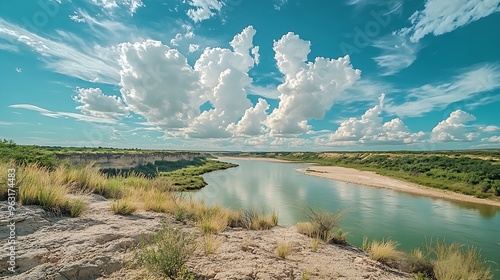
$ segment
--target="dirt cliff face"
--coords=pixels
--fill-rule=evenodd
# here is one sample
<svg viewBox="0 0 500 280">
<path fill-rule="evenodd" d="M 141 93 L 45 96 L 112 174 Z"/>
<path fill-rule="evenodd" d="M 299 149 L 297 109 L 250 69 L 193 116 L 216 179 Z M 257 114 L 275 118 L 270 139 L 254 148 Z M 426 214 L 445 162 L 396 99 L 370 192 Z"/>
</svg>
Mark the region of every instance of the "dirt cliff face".
<svg viewBox="0 0 500 280">
<path fill-rule="evenodd" d="M 61 160 L 65 160 L 74 165 L 84 165 L 94 163 L 101 169 L 118 169 L 133 168 L 139 165 L 144 165 L 148 163 L 155 163 L 155 161 L 173 161 L 186 160 L 190 161 L 196 158 L 205 156 L 204 154 L 193 152 L 155 152 L 153 153 L 136 153 L 138 154 L 130 153 L 110 154 L 99 153 L 93 154 L 89 153 L 81 154 L 58 154 L 57 157 Z"/>
</svg>

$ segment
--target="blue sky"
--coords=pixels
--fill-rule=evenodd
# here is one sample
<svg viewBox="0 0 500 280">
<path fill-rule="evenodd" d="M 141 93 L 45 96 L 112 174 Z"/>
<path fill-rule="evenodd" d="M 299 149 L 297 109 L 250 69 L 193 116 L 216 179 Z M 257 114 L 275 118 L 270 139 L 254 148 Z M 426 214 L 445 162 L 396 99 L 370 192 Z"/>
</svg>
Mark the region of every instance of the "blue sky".
<svg viewBox="0 0 500 280">
<path fill-rule="evenodd" d="M 260 1 L 238 0 L 54 0 L 50 1 L 0 1 L 0 137 L 26 144 L 72 146 L 131 147 L 155 149 L 236 150 L 420 150 L 500 147 L 500 12 L 500 0 L 430 0 L 418 1 L 344 0 L 338 1 L 272 0 Z"/>
</svg>

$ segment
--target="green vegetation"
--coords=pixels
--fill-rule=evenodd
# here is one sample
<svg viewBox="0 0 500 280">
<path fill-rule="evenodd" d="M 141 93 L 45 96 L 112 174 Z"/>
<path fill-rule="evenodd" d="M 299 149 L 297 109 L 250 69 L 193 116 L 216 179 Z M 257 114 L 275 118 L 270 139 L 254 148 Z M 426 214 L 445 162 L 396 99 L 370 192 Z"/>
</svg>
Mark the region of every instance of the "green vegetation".
<svg viewBox="0 0 500 280">
<path fill-rule="evenodd" d="M 196 248 L 196 244 L 194 241 L 194 237 L 178 228 L 174 228 L 165 221 L 163 227 L 152 237 L 150 241 L 142 241 L 135 252 L 135 258 L 139 266 L 143 266 L 158 276 L 170 279 L 194 279 L 194 276 L 187 272 L 186 263 L 193 254 Z"/>
<path fill-rule="evenodd" d="M 130 200 L 126 199 L 119 199 L 121 200 L 117 200 L 111 205 L 111 209 L 115 214 L 124 215 L 130 215 L 135 212 L 137 208 Z"/>
<path fill-rule="evenodd" d="M 430 187 L 457 192 L 482 198 L 494 198 L 500 196 L 500 150 L 490 151 L 454 151 L 432 152 L 365 152 L 321 153 L 310 152 L 298 153 L 262 153 L 250 154 L 253 156 L 270 157 L 294 161 L 315 163 L 321 165 L 331 165 L 354 168 L 362 170 L 373 171 L 383 175 L 389 176 Z"/>
<path fill-rule="evenodd" d="M 4 139 L 5 140 L 0 141 L 0 162 L 8 162 L 13 161 L 14 163 L 19 165 L 24 164 L 36 163 L 39 165 L 47 167 L 55 167 L 57 164 L 57 159 L 56 154 L 52 151 L 44 149 L 38 146 L 17 145 L 13 141 L 9 141 Z"/>
</svg>

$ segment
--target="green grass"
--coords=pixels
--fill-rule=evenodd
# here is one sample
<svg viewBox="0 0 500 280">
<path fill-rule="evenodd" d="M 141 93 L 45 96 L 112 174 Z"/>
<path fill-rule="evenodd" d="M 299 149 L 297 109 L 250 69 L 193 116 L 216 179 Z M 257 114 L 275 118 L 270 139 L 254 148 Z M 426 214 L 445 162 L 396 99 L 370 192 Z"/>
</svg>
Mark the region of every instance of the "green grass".
<svg viewBox="0 0 500 280">
<path fill-rule="evenodd" d="M 126 199 L 119 199 L 121 200 L 117 200 L 111 204 L 111 209 L 115 214 L 124 215 L 130 215 L 134 213 L 137 209 L 137 208 L 130 200 Z"/>
<path fill-rule="evenodd" d="M 176 228 L 165 222 L 161 229 L 152 237 L 150 241 L 142 241 L 137 248 L 135 252 L 135 259 L 138 265 L 144 267 L 159 276 L 169 279 L 182 279 L 185 277 L 192 277 L 187 271 L 185 264 L 194 253 L 196 246 L 194 237 L 178 228 Z"/>
</svg>

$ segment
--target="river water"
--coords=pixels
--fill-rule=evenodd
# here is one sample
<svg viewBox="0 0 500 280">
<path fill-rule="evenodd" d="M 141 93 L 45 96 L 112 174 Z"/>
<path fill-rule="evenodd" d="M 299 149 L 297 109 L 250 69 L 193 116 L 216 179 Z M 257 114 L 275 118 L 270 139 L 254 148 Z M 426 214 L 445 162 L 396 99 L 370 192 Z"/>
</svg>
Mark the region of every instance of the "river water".
<svg viewBox="0 0 500 280">
<path fill-rule="evenodd" d="M 245 160 L 220 158 L 220 160 L 239 164 L 239 167 L 210 173 L 203 175 L 208 185 L 201 190 L 191 194 L 193 198 L 204 199 L 209 206 L 217 204 L 238 210 L 242 209 L 275 210 L 279 213 L 279 225 L 293 225 L 301 221 L 307 221 L 307 207 L 331 211 L 347 210 L 341 222 L 342 230 L 349 233 L 348 242 L 360 247 L 364 236 L 378 240 L 390 238 L 400 243 L 399 249 L 407 252 L 416 247 L 422 247 L 425 243 L 436 239 L 472 245 L 480 249 L 483 257 L 494 262 L 490 264 L 495 271 L 495 279 L 500 279 L 500 208 L 445 200 L 413 195 L 386 189 L 356 185 L 307 175 L 297 172 L 296 168 L 306 168 L 307 164 L 269 162 L 258 160 Z"/>
</svg>

